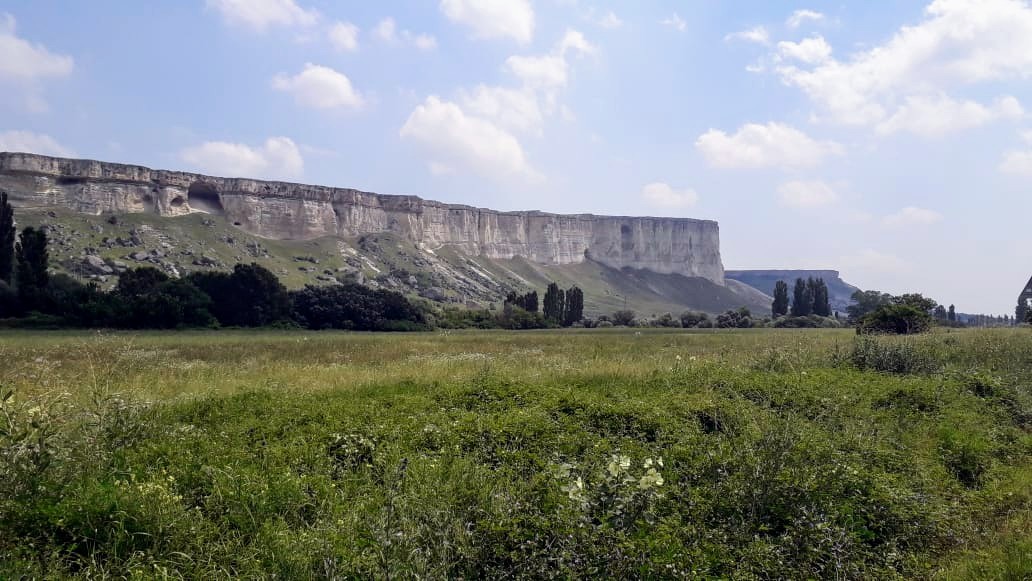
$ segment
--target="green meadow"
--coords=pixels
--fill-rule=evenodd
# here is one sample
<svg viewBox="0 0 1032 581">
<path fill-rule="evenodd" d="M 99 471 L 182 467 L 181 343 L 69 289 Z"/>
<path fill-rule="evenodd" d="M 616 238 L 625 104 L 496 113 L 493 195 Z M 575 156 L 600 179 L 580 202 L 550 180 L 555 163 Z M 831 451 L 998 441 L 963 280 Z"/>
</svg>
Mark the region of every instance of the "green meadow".
<svg viewBox="0 0 1032 581">
<path fill-rule="evenodd" d="M 640 578 L 1029 579 L 1032 566 L 1032 330 L 1018 329 L 941 331 L 917 337 L 856 337 L 851 330 L 787 330 L 709 331 L 603 329 L 562 331 L 360 334 L 289 331 L 129 333 L 93 332 L 1 332 L 0 349 L 0 578 L 229 578 L 332 579 L 359 578 Z"/>
</svg>

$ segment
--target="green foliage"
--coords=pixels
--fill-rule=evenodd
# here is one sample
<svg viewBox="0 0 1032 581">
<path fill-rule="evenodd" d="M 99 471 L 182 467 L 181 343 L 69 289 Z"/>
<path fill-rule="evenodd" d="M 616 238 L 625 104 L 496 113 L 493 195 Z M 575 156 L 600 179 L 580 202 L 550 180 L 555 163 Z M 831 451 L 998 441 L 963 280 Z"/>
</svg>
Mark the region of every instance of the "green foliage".
<svg viewBox="0 0 1032 581">
<path fill-rule="evenodd" d="M 742 307 L 738 309 L 727 311 L 719 315 L 716 319 L 715 325 L 720 328 L 751 328 L 753 324 L 752 316 L 748 308 Z"/>
<path fill-rule="evenodd" d="M 917 307 L 907 304 L 887 304 L 863 316 L 857 323 L 857 327 L 860 332 L 867 333 L 915 334 L 927 331 L 931 325 L 931 317 L 928 312 Z"/>
<path fill-rule="evenodd" d="M 562 305 L 560 295 L 561 291 L 556 283 L 552 282 L 548 286 L 545 293 L 543 301 L 543 315 L 546 320 L 553 324 L 559 324 L 562 320 Z"/>
<path fill-rule="evenodd" d="M 903 344 L 937 362 L 934 369 L 883 373 L 894 365 L 829 365 L 848 331 L 715 333 L 691 334 L 646 329 L 631 331 L 500 334 L 377 335 L 248 332 L 114 335 L 0 334 L 0 523 L 0 578 L 621 578 L 948 579 L 1021 578 L 1029 571 L 1028 516 L 1032 507 L 1032 447 L 1027 424 L 1032 336 L 1020 330 L 966 331 L 910 337 L 858 337 L 869 362 Z M 529 353 L 543 353 L 542 365 L 527 365 Z"/>
<path fill-rule="evenodd" d="M 617 326 L 634 326 L 636 321 L 636 316 L 634 312 L 630 310 L 620 310 L 613 313 L 611 317 L 611 322 Z"/>
<path fill-rule="evenodd" d="M 513 291 L 510 291 L 507 295 L 505 301 L 506 304 L 510 304 L 532 313 L 538 312 L 539 300 L 537 291 L 532 291 L 526 294 L 520 295 Z"/>
<path fill-rule="evenodd" d="M 781 316 L 787 315 L 789 311 L 789 302 L 788 285 L 783 281 L 777 281 L 775 285 L 773 293 L 772 314 L 775 318 Z"/>
<path fill-rule="evenodd" d="M 28 310 L 36 310 L 45 308 L 45 292 L 49 280 L 48 265 L 47 236 L 43 230 L 27 227 L 21 233 L 15 249 L 16 263 L 16 281 L 18 297 L 23 309 Z"/>
<path fill-rule="evenodd" d="M 566 300 L 564 322 L 564 326 L 571 326 L 582 321 L 584 317 L 584 293 L 579 287 L 574 286 L 566 291 Z"/>
<path fill-rule="evenodd" d="M 301 326 L 311 329 L 333 329 L 389 331 L 418 330 L 426 328 L 426 319 L 421 310 L 399 293 L 381 289 L 375 290 L 358 284 L 343 284 L 323 287 L 309 286 L 302 290 L 292 293 L 293 303 L 293 317 Z"/>
<path fill-rule="evenodd" d="M 7 192 L 0 192 L 0 281 L 10 285 L 13 281 L 15 245 L 15 228 L 13 206 L 9 203 Z"/>
<path fill-rule="evenodd" d="M 274 274 L 260 265 L 253 263 L 248 265 L 242 264 L 235 265 L 232 273 L 208 272 L 191 274 L 188 279 L 213 299 L 212 313 L 222 326 L 261 327 L 288 320 L 291 313 L 291 300 L 288 291 Z"/>
<path fill-rule="evenodd" d="M 686 311 L 680 315 L 681 326 L 685 328 L 690 328 L 701 327 L 707 324 L 712 325 L 708 314 L 702 312 Z"/>
<path fill-rule="evenodd" d="M 858 291 L 853 292 L 851 299 L 854 302 L 846 308 L 850 321 L 857 321 L 866 315 L 892 302 L 893 297 L 891 295 L 877 291 Z"/>
<path fill-rule="evenodd" d="M 915 343 L 908 341 L 902 342 L 868 336 L 859 336 L 854 342 L 849 357 L 849 361 L 856 369 L 898 374 L 930 373 L 939 369 L 940 365 L 930 355 L 919 350 Z"/>
</svg>

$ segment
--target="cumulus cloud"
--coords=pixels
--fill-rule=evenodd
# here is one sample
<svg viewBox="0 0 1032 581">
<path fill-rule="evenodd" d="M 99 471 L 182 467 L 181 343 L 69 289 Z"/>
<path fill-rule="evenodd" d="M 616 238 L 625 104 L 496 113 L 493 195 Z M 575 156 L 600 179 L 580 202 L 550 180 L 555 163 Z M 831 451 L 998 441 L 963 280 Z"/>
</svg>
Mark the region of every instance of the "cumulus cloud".
<svg viewBox="0 0 1032 581">
<path fill-rule="evenodd" d="M 800 131 L 788 125 L 772 122 L 765 125 L 747 123 L 732 135 L 712 128 L 697 139 L 695 145 L 712 167 L 725 168 L 800 167 L 811 167 L 817 165 L 829 156 L 841 154 L 844 150 L 839 144 L 828 141 L 817 141 Z"/>
<path fill-rule="evenodd" d="M 74 68 L 74 59 L 70 56 L 54 53 L 41 44 L 35 44 L 17 36 L 15 16 L 5 13 L 0 13 L 0 86 L 6 85 L 14 88 L 18 96 L 24 99 L 25 107 L 32 111 L 43 111 L 47 109 L 47 105 L 41 94 L 41 85 L 44 80 L 61 78 L 70 75 Z"/>
<path fill-rule="evenodd" d="M 808 66 L 784 65 L 776 69 L 783 81 L 802 90 L 820 111 L 822 119 L 843 124 L 878 126 L 899 115 L 899 119 L 887 124 L 884 132 L 909 125 L 903 120 L 914 115 L 921 115 L 920 128 L 936 127 L 921 133 L 934 135 L 957 128 L 971 127 L 974 119 L 978 124 L 1009 116 L 1014 112 L 1013 101 L 995 114 L 985 114 L 995 107 L 968 102 L 958 104 L 943 96 L 949 89 L 1032 76 L 1032 7 L 1024 0 L 935 0 L 926 7 L 924 20 L 916 25 L 902 27 L 889 41 L 841 60 L 830 58 L 808 62 Z M 936 119 L 931 119 L 931 113 L 916 111 L 915 103 L 931 103 L 937 111 Z M 960 115 L 954 119 L 950 115 L 959 111 Z"/>
<path fill-rule="evenodd" d="M 778 189 L 781 203 L 786 206 L 798 208 L 812 208 L 830 205 L 838 201 L 839 196 L 831 186 L 821 181 L 791 181 L 781 185 Z"/>
<path fill-rule="evenodd" d="M 758 26 L 753 28 L 729 34 L 725 37 L 725 41 L 735 41 L 735 40 L 755 43 L 765 45 L 769 43 L 769 33 L 764 26 Z"/>
<path fill-rule="evenodd" d="M 347 76 L 328 67 L 307 63 L 301 72 L 291 77 L 281 73 L 273 79 L 272 84 L 275 89 L 293 94 L 296 102 L 302 106 L 321 109 L 348 108 L 353 109 L 361 108 L 364 103 L 363 97 L 355 90 Z"/>
<path fill-rule="evenodd" d="M 338 21 L 331 26 L 328 32 L 328 36 L 331 43 L 338 51 L 351 52 L 358 50 L 358 40 L 359 30 L 357 26 L 349 22 Z"/>
<path fill-rule="evenodd" d="M 526 44 L 532 40 L 535 26 L 534 12 L 529 0 L 441 0 L 440 9 L 449 20 L 471 28 L 474 38 L 489 39 L 510 38 L 521 44 Z"/>
<path fill-rule="evenodd" d="M 404 44 L 412 46 L 420 50 L 434 50 L 437 46 L 437 42 L 435 37 L 427 34 L 419 34 L 406 30 L 397 31 L 397 27 L 393 18 L 388 17 L 379 22 L 372 32 L 375 37 L 384 42 L 391 44 Z"/>
<path fill-rule="evenodd" d="M 602 28 L 611 29 L 619 28 L 623 25 L 623 21 L 616 15 L 614 11 L 610 10 L 602 15 L 594 18 L 595 22 Z"/>
<path fill-rule="evenodd" d="M 832 51 L 832 47 L 820 36 L 815 36 L 798 42 L 782 41 L 777 44 L 778 57 L 783 60 L 788 59 L 799 61 L 808 64 L 817 64 L 826 61 L 831 57 Z"/>
<path fill-rule="evenodd" d="M 981 126 L 999 119 L 1018 119 L 1024 116 L 1023 108 L 1016 98 L 1009 96 L 1002 97 L 989 106 L 972 101 L 957 101 L 944 94 L 925 96 L 908 96 L 894 114 L 877 125 L 876 130 L 883 135 L 904 131 L 927 137 L 937 137 L 947 133 Z"/>
<path fill-rule="evenodd" d="M 180 153 L 180 158 L 186 163 L 204 173 L 233 177 L 245 177 L 271 179 L 288 179 L 300 177 L 303 173 L 304 162 L 298 147 L 292 140 L 286 137 L 270 137 L 261 147 L 253 147 L 243 144 L 218 141 L 211 141 L 183 149 Z"/>
<path fill-rule="evenodd" d="M 517 89 L 479 85 L 472 91 L 464 91 L 460 93 L 460 99 L 464 110 L 475 116 L 491 120 L 499 126 L 518 133 L 541 134 L 544 117 L 536 93 L 528 88 Z"/>
<path fill-rule="evenodd" d="M 651 206 L 667 209 L 684 209 L 694 207 L 697 203 L 699 198 L 697 193 L 693 190 L 688 188 L 682 189 L 676 189 L 664 182 L 655 182 L 643 186 L 641 193 L 642 199 Z"/>
<path fill-rule="evenodd" d="M 662 25 L 670 27 L 680 32 L 686 31 L 687 26 L 687 22 L 675 12 L 671 16 L 659 21 Z"/>
<path fill-rule="evenodd" d="M 515 75 L 520 78 L 526 87 L 549 90 L 561 88 L 567 84 L 569 67 L 568 58 L 570 52 L 579 57 L 594 53 L 598 49 L 586 40 L 580 31 L 569 29 L 550 54 L 526 56 L 516 55 L 509 57 L 506 61 L 506 68 Z"/>
<path fill-rule="evenodd" d="M 75 157 L 75 153 L 59 143 L 49 135 L 27 131 L 11 130 L 0 133 L 0 151 L 28 153 L 61 157 Z"/>
<path fill-rule="evenodd" d="M 424 103 L 416 107 L 400 130 L 401 138 L 416 143 L 427 151 L 431 158 L 431 170 L 437 173 L 464 168 L 484 176 L 499 179 L 516 176 L 537 180 L 539 176 L 526 159 L 522 146 L 514 135 L 488 120 L 469 115 L 454 103 L 442 100 L 436 96 L 428 96 Z"/>
<path fill-rule="evenodd" d="M 786 21 L 786 26 L 795 29 L 807 22 L 820 22 L 825 19 L 825 15 L 819 12 L 807 9 L 801 9 L 793 12 Z"/>
<path fill-rule="evenodd" d="M 258 32 L 263 32 L 272 27 L 299 27 L 312 26 L 318 22 L 319 16 L 316 11 L 303 9 L 293 0 L 207 0 L 207 6 L 220 12 L 225 20 L 231 24 L 246 27 Z"/>
<path fill-rule="evenodd" d="M 903 208 L 897 212 L 883 217 L 882 224 L 887 227 L 896 228 L 900 227 L 928 225 L 941 221 L 944 217 L 939 213 L 932 210 L 910 206 Z"/>
<path fill-rule="evenodd" d="M 1006 173 L 1032 177 L 1032 150 L 1024 150 L 1026 151 L 1015 150 L 1006 153 L 1000 165 L 1000 170 Z"/>
</svg>

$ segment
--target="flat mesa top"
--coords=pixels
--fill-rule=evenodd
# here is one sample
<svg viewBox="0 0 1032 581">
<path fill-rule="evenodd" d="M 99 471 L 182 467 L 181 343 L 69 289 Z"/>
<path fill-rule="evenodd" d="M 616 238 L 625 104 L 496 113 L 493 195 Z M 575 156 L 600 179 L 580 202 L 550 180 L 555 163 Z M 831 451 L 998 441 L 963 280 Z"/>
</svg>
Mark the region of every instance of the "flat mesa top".
<svg viewBox="0 0 1032 581">
<path fill-rule="evenodd" d="M 577 218 L 575 219 L 650 220 L 708 224 L 716 226 L 717 222 L 713 220 L 678 217 L 609 215 L 600 215 L 588 213 L 562 214 L 537 210 L 502 211 L 461 204 L 441 202 L 407 194 L 382 194 L 354 189 L 290 182 L 237 177 L 222 177 L 175 170 L 153 169 L 145 166 L 88 159 L 64 158 L 21 152 L 0 152 L 0 173 L 21 173 L 133 183 L 197 182 L 231 184 L 263 184 L 268 190 L 267 195 L 285 195 L 289 197 L 306 192 L 330 194 L 338 193 L 362 197 L 366 196 L 438 206 L 450 209 L 509 215 Z"/>
</svg>

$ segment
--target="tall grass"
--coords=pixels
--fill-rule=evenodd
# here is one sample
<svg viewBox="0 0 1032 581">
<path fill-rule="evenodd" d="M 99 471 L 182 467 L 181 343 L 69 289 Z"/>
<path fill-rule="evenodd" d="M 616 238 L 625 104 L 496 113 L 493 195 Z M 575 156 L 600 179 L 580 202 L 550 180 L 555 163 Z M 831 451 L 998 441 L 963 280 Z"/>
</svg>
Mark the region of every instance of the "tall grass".
<svg viewBox="0 0 1032 581">
<path fill-rule="evenodd" d="M 986 578 L 1027 574 L 1032 482 L 1031 393 L 1032 335 L 1020 330 L 937 334 L 902 343 L 890 338 L 856 339 L 846 331 L 725 332 L 597 331 L 388 335 L 302 333 L 60 334 L 0 334 L 2 405 L 0 409 L 0 577 L 187 577 L 386 578 L 497 577 Z"/>
</svg>

